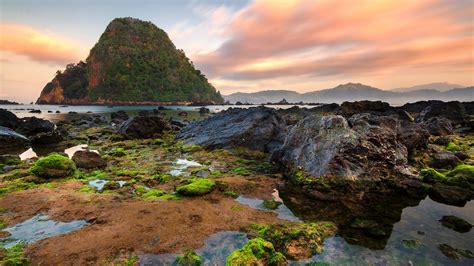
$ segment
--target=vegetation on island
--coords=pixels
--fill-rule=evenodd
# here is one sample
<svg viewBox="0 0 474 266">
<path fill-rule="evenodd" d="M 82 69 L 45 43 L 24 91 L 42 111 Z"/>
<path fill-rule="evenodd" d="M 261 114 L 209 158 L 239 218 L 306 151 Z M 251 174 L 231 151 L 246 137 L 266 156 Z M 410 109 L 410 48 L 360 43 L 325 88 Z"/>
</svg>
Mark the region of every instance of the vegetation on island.
<svg viewBox="0 0 474 266">
<path fill-rule="evenodd" d="M 222 103 L 223 99 L 219 92 L 210 84 L 204 74 L 194 66 L 193 62 L 185 55 L 184 51 L 176 48 L 165 31 L 160 29 L 151 23 L 132 18 L 116 18 L 109 24 L 97 43 L 91 50 L 85 62 L 82 61 L 76 64 L 69 64 L 63 72 L 58 71 L 54 79 L 46 85 L 37 101 L 39 103 L 86 103 L 115 102 L 184 102 L 207 103 Z"/>
</svg>

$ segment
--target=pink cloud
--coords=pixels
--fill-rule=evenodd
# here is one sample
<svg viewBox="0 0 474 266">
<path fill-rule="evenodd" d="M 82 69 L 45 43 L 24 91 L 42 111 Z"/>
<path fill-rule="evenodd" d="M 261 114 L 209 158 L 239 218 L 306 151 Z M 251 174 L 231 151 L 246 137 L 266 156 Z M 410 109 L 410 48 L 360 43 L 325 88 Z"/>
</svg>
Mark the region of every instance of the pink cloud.
<svg viewBox="0 0 474 266">
<path fill-rule="evenodd" d="M 83 56 L 83 50 L 77 45 L 61 37 L 46 33 L 27 26 L 15 24 L 0 24 L 0 51 L 3 51 L 25 56 L 35 61 L 46 63 L 64 64 L 76 62 Z"/>
<path fill-rule="evenodd" d="M 442 64 L 446 67 L 473 70 L 473 31 L 472 16 L 474 9 L 472 1 L 422 0 L 417 1 L 395 0 L 385 0 L 377 1 L 365 0 L 356 2 L 347 0 L 335 1 L 323 0 L 321 1 L 256 1 L 236 16 L 226 33 L 232 37 L 213 52 L 197 56 L 194 61 L 210 76 L 237 80 L 275 78 L 281 76 L 307 75 L 318 76 L 360 73 L 377 73 L 396 68 L 419 68 Z M 278 64 L 255 67 L 260 61 L 276 62 L 284 60 L 285 64 Z"/>
</svg>

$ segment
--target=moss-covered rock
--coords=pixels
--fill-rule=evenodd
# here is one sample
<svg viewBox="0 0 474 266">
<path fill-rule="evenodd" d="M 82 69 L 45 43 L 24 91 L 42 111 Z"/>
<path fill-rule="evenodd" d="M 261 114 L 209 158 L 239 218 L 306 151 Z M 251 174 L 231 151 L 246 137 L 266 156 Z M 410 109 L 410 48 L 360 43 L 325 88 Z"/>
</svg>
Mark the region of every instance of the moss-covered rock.
<svg viewBox="0 0 474 266">
<path fill-rule="evenodd" d="M 52 154 L 45 157 L 41 158 L 37 161 L 34 164 L 30 169 L 30 173 L 40 177 L 49 178 L 58 178 L 70 176 L 74 174 L 76 170 L 76 167 L 73 161 L 67 157 L 63 156 L 59 154 Z"/>
<path fill-rule="evenodd" d="M 176 191 L 180 194 L 182 195 L 189 196 L 199 196 L 204 195 L 209 193 L 213 190 L 215 186 L 215 182 L 209 179 L 205 178 L 195 178 L 190 180 L 190 183 L 182 186 L 177 187 Z"/>
<path fill-rule="evenodd" d="M 423 181 L 428 183 L 443 182 L 447 181 L 447 177 L 443 174 L 432 168 L 421 169 L 420 176 L 422 177 Z"/>
<path fill-rule="evenodd" d="M 177 256 L 176 261 L 175 261 L 177 265 L 179 265 L 194 266 L 201 265 L 201 258 L 195 251 L 191 250 L 187 250 L 181 255 Z"/>
<path fill-rule="evenodd" d="M 335 233 L 336 227 L 333 223 L 325 222 L 321 222 L 317 223 L 292 223 L 278 224 L 266 226 L 262 225 L 253 225 L 252 228 L 258 236 L 272 243 L 277 251 L 283 253 L 288 258 L 297 260 L 311 257 L 313 255 L 322 252 L 323 244 L 325 239 Z"/>
<path fill-rule="evenodd" d="M 461 218 L 455 216 L 449 215 L 451 216 L 443 216 L 439 221 L 441 222 L 443 226 L 451 229 L 461 233 L 465 233 L 470 231 L 472 227 L 472 225 L 468 222 Z"/>
<path fill-rule="evenodd" d="M 286 259 L 284 255 L 280 253 L 275 251 L 273 244 L 261 238 L 254 238 L 248 242 L 241 248 L 234 251 L 228 256 L 226 261 L 226 265 L 230 265 L 234 266 L 241 265 L 286 265 L 287 263 Z"/>
</svg>

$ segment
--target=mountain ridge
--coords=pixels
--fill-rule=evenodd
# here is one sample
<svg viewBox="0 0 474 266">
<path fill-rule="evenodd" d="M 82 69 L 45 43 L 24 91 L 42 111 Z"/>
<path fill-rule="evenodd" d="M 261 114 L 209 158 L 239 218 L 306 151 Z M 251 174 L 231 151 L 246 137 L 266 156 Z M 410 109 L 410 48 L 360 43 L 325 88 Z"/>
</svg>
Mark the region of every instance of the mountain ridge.
<svg viewBox="0 0 474 266">
<path fill-rule="evenodd" d="M 341 84 L 333 88 L 310 92 L 300 93 L 289 90 L 282 90 L 274 91 L 268 90 L 260 92 L 250 93 L 236 93 L 223 96 L 226 101 L 233 103 L 237 102 L 259 104 L 271 102 L 276 103 L 280 101 L 284 98 L 289 103 L 341 103 L 345 101 L 370 100 L 376 100 L 387 101 L 396 104 L 403 104 L 409 102 L 424 100 L 442 100 L 449 101 L 451 100 L 474 101 L 474 87 L 457 88 L 442 92 L 432 89 L 426 89 L 404 92 L 400 92 L 389 90 L 383 90 L 370 86 L 359 83 L 349 83 L 345 84 Z M 280 91 L 286 92 L 285 94 L 275 93 Z M 285 98 L 284 95 L 291 97 Z"/>
</svg>

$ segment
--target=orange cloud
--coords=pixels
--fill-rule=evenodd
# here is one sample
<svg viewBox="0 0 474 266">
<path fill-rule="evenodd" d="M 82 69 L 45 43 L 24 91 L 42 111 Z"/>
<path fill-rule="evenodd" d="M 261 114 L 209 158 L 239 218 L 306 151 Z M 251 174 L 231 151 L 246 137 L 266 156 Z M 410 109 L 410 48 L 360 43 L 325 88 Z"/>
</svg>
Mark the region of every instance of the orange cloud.
<svg viewBox="0 0 474 266">
<path fill-rule="evenodd" d="M 42 32 L 27 26 L 15 24 L 0 24 L 0 51 L 3 51 L 25 56 L 35 61 L 49 63 L 55 63 L 63 65 L 68 63 L 77 62 L 83 55 L 82 49 L 77 45 L 63 38 L 47 33 Z"/>
<path fill-rule="evenodd" d="M 217 79 L 242 80 L 268 79 L 283 76 L 309 75 L 314 76 L 341 75 L 363 73 L 380 73 L 398 69 L 427 68 L 444 63 L 444 68 L 459 69 L 465 71 L 473 69 L 473 39 L 474 27 L 472 20 L 474 5 L 470 0 L 451 1 L 447 0 L 383 0 L 377 1 L 367 0 L 355 1 L 351 0 L 289 1 L 281 1 L 259 0 L 251 4 L 236 17 L 228 29 L 228 35 L 232 37 L 213 52 L 197 56 L 194 61 L 210 76 Z"/>
</svg>

